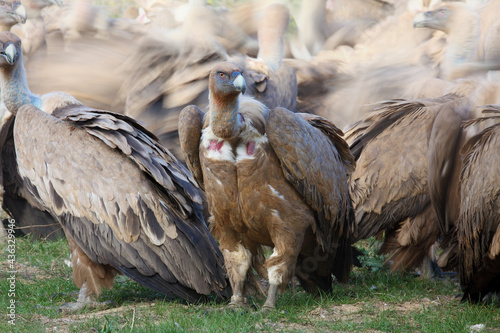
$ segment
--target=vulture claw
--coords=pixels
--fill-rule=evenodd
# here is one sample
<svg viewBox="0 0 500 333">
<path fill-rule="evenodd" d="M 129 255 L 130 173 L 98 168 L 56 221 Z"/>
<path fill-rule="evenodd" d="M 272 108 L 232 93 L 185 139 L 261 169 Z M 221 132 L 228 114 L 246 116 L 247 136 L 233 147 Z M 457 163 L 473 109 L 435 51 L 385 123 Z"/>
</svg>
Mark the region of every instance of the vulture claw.
<svg viewBox="0 0 500 333">
<path fill-rule="evenodd" d="M 58 310 L 60 312 L 76 312 L 84 309 L 85 308 L 108 308 L 114 306 L 118 306 L 114 301 L 110 301 L 100 302 L 95 301 L 95 296 L 92 294 L 87 296 L 88 290 L 88 286 L 87 288 L 86 282 L 84 282 L 79 292 L 77 302 L 65 303 L 60 306 Z"/>
</svg>

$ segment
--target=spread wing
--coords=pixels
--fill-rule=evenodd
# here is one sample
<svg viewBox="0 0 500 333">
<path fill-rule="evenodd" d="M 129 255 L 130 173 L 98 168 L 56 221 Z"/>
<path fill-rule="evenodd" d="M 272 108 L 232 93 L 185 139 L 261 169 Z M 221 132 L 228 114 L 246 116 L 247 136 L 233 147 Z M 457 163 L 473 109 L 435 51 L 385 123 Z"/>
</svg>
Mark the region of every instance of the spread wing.
<svg viewBox="0 0 500 333">
<path fill-rule="evenodd" d="M 137 123 L 126 116 L 90 109 L 80 106 L 55 110 L 60 119 L 46 114 L 33 106 L 24 106 L 17 113 L 14 134 L 19 170 L 25 185 L 34 198 L 61 222 L 66 232 L 94 263 L 110 265 L 132 278 L 161 292 L 174 293 L 189 300 L 195 300 L 202 294 L 208 294 L 213 291 L 221 294 L 227 286 L 221 256 L 201 216 L 201 194 L 187 170 L 159 145 L 154 136 Z"/>
<path fill-rule="evenodd" d="M 191 105 L 184 108 L 181 112 L 179 116 L 178 130 L 181 148 L 183 152 L 186 164 L 201 188 L 204 189 L 203 178 L 203 174 L 200 162 L 199 149 L 201 134 L 205 114 L 196 106 Z"/>
<path fill-rule="evenodd" d="M 335 251 L 331 248 L 338 246 L 340 250 L 350 245 L 355 232 L 353 211 L 347 185 L 348 174 L 353 169 L 353 160 L 348 151 L 345 144 L 339 135 L 340 131 L 327 121 L 317 116 L 295 114 L 283 108 L 277 108 L 271 111 L 266 123 L 266 131 L 269 142 L 279 159 L 286 178 L 310 206 L 317 215 L 315 230 L 318 243 L 328 252 Z"/>
</svg>

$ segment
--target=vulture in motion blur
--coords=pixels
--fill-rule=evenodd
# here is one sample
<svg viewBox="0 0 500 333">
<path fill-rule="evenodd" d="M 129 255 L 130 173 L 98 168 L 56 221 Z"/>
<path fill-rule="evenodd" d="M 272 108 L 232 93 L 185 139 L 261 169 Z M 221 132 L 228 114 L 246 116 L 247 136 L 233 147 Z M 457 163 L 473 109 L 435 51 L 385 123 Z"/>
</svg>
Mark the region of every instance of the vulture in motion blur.
<svg viewBox="0 0 500 333">
<path fill-rule="evenodd" d="M 2 1 L 0 4 L 0 27 L 1 31 L 9 31 L 13 25 L 20 23 L 25 23 L 27 18 L 27 14 L 26 9 L 23 5 L 21 5 L 20 1 L 14 1 L 11 0 L 7 1 Z"/>
<path fill-rule="evenodd" d="M 462 300 L 476 303 L 482 300 L 488 293 L 500 291 L 500 188 L 498 177 L 500 170 L 500 163 L 496 160 L 500 146 L 500 124 L 497 123 L 485 129 L 469 139 L 462 149 L 463 157 L 463 167 L 461 171 L 461 204 L 457 229 L 460 285 L 464 293 Z M 468 125 L 488 120 L 500 120 L 500 105 L 491 105 L 485 111 L 493 114 L 469 122 Z"/>
<path fill-rule="evenodd" d="M 354 206 L 358 231 L 358 240 L 367 238 L 385 231 L 385 238 L 380 253 L 390 254 L 388 261 L 392 262 L 392 270 L 408 270 L 431 262 L 424 261 L 432 246 L 446 231 L 439 226 L 454 225 L 448 221 L 455 220 L 457 201 L 457 181 L 451 181 L 457 174 L 458 151 L 464 136 L 461 126 L 462 121 L 469 118 L 469 98 L 450 94 L 439 98 L 413 101 L 395 100 L 385 102 L 346 132 L 346 139 L 356 160 L 356 169 L 350 179 L 350 191 Z M 430 275 L 437 267 L 434 262 L 433 268 L 425 265 L 423 275 Z"/>
<path fill-rule="evenodd" d="M 79 300 L 69 309 L 77 309 L 87 304 L 93 304 L 93 296 L 99 294 L 102 287 L 111 288 L 116 273 L 121 273 L 150 288 L 170 296 L 176 295 L 188 301 L 196 301 L 213 292 L 221 297 L 229 296 L 230 290 L 226 279 L 222 256 L 202 217 L 202 194 L 188 170 L 157 142 L 157 138 L 134 120 L 124 115 L 88 108 L 69 95 L 62 93 L 50 93 L 39 98 L 31 94 L 28 88 L 22 61 L 21 43 L 17 35 L 4 31 L 0 36 L 1 46 L 0 57 L 2 101 L 15 118 L 10 130 L 14 138 L 15 160 L 2 162 L 17 163 L 18 174 L 25 197 L 32 205 L 48 212 L 62 225 L 70 246 L 74 281 L 80 289 Z"/>
<path fill-rule="evenodd" d="M 236 63 L 245 70 L 244 74 L 247 85 L 247 92 L 271 108 L 281 106 L 293 111 L 295 110 L 297 91 L 297 84 L 295 72 L 291 67 L 282 65 L 284 54 L 284 39 L 289 23 L 289 11 L 284 5 L 274 4 L 266 8 L 260 21 L 258 32 L 259 48 L 257 58 L 248 57 L 232 50 L 225 50 L 217 44 L 211 44 L 207 42 L 213 40 L 211 21 L 190 19 L 185 21 L 182 29 L 166 36 L 162 35 L 143 39 L 136 53 L 130 59 L 129 68 L 132 74 L 122 87 L 122 91 L 126 98 L 126 114 L 144 122 L 179 159 L 183 157 L 178 144 L 177 122 L 179 114 L 186 105 L 194 104 L 205 110 L 208 103 L 208 77 L 211 69 L 218 63 L 228 61 Z"/>
<path fill-rule="evenodd" d="M 469 5 L 462 2 L 446 2 L 441 5 L 437 6 L 434 10 L 421 13 L 414 18 L 414 27 L 419 28 L 428 28 L 443 31 L 446 35 L 446 45 L 442 56 L 439 60 L 441 72 L 440 76 L 445 79 L 453 79 L 470 75 L 472 73 L 480 71 L 486 72 L 490 70 L 496 70 L 500 69 L 500 58 L 498 58 L 498 51 L 493 51 L 498 48 L 497 27 L 490 22 L 485 22 L 480 14 Z M 498 9 L 498 4 L 496 8 L 491 10 L 486 14 L 496 13 Z M 496 54 L 496 59 L 493 57 L 492 52 Z M 485 35 L 488 37 L 481 37 Z"/>
<path fill-rule="evenodd" d="M 307 291 L 332 290 L 332 273 L 341 283 L 348 280 L 352 263 L 351 252 L 351 241 L 355 236 L 354 217 L 347 184 L 347 177 L 354 167 L 354 162 L 346 144 L 341 137 L 342 132 L 326 119 L 308 114 L 296 114 L 281 107 L 270 109 L 256 99 L 239 94 L 245 91 L 245 82 L 241 68 L 229 61 L 214 66 L 209 77 L 209 110 L 205 114 L 197 106 L 189 106 L 183 109 L 179 118 L 179 136 L 187 164 L 200 185 L 204 188 L 210 213 L 209 224 L 214 235 L 220 243 L 233 292 L 230 307 L 244 307 L 246 301 L 244 289 L 245 279 L 251 265 L 270 285 L 263 311 L 274 308 L 278 289 L 283 290 L 295 273 Z M 261 246 L 271 246 L 274 252 L 265 260 Z"/>
</svg>

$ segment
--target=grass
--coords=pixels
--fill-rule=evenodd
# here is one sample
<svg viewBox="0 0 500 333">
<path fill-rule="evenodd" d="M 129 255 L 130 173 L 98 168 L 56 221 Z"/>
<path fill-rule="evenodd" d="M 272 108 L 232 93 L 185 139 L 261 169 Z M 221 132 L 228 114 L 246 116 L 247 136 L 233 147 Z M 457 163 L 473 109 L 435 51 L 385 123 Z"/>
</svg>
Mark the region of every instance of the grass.
<svg viewBox="0 0 500 333">
<path fill-rule="evenodd" d="M 365 267 L 353 270 L 349 285 L 335 285 L 332 294 L 309 295 L 298 286 L 293 293 L 290 289 L 278 298 L 276 311 L 264 314 L 259 311 L 251 311 L 244 313 L 224 312 L 222 304 L 187 305 L 180 301 L 170 300 L 122 276 L 118 277 L 113 290 L 105 290 L 99 301 L 110 300 L 117 304 L 107 309 L 87 309 L 79 313 L 69 315 L 57 311 L 58 307 L 65 302 L 75 301 L 77 289 L 72 280 L 72 270 L 63 262 L 69 259 L 69 249 L 65 240 L 50 241 L 36 241 L 28 237 L 16 239 L 16 326 L 1 323 L 0 332 L 43 332 L 47 331 L 94 332 L 181 332 L 192 331 L 215 332 L 256 332 L 260 331 L 317 332 L 469 332 L 472 325 L 485 324 L 484 332 L 500 331 L 500 310 L 494 306 L 462 304 L 454 297 L 460 292 L 456 279 L 422 280 L 411 274 L 392 274 L 379 265 L 381 258 L 373 256 L 372 250 L 365 251 Z M 2 250 L 0 280 L 0 309 L 6 313 L 11 298 L 7 296 L 9 291 L 7 253 Z M 253 308 L 260 309 L 264 300 L 255 297 L 249 300 Z"/>
</svg>

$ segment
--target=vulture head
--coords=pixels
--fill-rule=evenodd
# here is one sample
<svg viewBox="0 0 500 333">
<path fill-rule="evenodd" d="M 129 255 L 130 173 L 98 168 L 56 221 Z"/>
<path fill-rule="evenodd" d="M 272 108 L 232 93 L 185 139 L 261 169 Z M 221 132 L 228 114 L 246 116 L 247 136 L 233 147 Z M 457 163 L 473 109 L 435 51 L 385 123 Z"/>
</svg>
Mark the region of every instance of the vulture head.
<svg viewBox="0 0 500 333">
<path fill-rule="evenodd" d="M 243 75 L 243 69 L 235 64 L 228 62 L 224 62 L 215 66 L 210 73 L 209 80 L 209 90 L 210 124 L 214 134 L 218 137 L 224 139 L 232 139 L 239 135 L 244 128 L 244 121 L 243 117 L 239 112 L 239 97 L 240 93 L 244 93 L 246 89 L 246 84 Z"/>
<path fill-rule="evenodd" d="M 13 68 L 18 63 L 22 53 L 21 46 L 21 41 L 19 37 L 13 33 L 7 31 L 5 32 L 0 32 L 0 68 L 5 72 L 10 72 Z"/>
<path fill-rule="evenodd" d="M 429 28 L 439 30 L 449 34 L 453 30 L 461 26 L 466 26 L 470 20 L 475 18 L 476 15 L 465 3 L 448 3 L 433 10 L 418 14 L 414 19 L 413 26 L 417 28 Z"/>
<path fill-rule="evenodd" d="M 8 30 L 14 25 L 18 23 L 25 23 L 27 18 L 27 12 L 25 7 L 18 1 L 0 1 L 0 21 L 4 28 L 4 29 Z"/>
<path fill-rule="evenodd" d="M 4 104 L 11 113 L 16 114 L 18 109 L 23 105 L 32 103 L 32 96 L 27 84 L 22 55 L 21 40 L 17 35 L 8 31 L 5 31 L 0 33 L 0 85 L 1 99 Z"/>
</svg>

